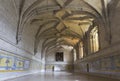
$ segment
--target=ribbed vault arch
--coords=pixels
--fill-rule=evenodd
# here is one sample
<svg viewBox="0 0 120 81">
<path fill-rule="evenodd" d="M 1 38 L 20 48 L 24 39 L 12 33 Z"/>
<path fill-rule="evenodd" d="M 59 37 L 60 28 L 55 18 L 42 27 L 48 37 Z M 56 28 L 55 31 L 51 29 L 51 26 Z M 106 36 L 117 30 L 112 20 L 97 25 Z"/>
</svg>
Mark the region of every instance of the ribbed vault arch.
<svg viewBox="0 0 120 81">
<path fill-rule="evenodd" d="M 18 44 L 22 36 L 24 28 L 27 26 L 31 26 L 34 24 L 36 24 L 38 28 L 38 29 L 35 33 L 34 38 L 35 36 L 34 49 L 34 55 L 38 54 L 37 53 L 38 47 L 40 45 L 42 46 L 41 50 L 41 56 L 43 56 L 42 54 L 50 52 L 50 50 L 54 50 L 58 48 L 62 45 L 66 45 L 74 47 L 74 46 L 84 38 L 85 34 L 93 24 L 97 24 L 105 29 L 107 37 L 109 34 L 110 36 L 110 30 L 109 26 L 110 22 L 108 20 L 108 13 L 106 12 L 106 8 L 105 8 L 108 3 L 105 2 L 108 0 L 92 0 L 94 1 L 86 0 L 63 0 L 65 1 L 59 0 L 37 0 L 32 3 L 28 7 L 24 9 L 25 2 L 24 5 L 22 7 L 21 14 L 19 20 L 19 22 L 16 38 Z M 41 43 L 41 38 L 44 42 Z M 98 5 L 95 4 L 98 2 Z M 109 3 L 110 5 L 111 3 L 109 1 Z M 27 2 L 27 0 L 24 1 Z M 115 2 L 114 4 L 116 4 Z M 112 2 L 113 0 L 111 1 Z M 94 6 L 95 5 L 97 6 Z M 109 41 L 109 38 L 108 39 Z"/>
</svg>

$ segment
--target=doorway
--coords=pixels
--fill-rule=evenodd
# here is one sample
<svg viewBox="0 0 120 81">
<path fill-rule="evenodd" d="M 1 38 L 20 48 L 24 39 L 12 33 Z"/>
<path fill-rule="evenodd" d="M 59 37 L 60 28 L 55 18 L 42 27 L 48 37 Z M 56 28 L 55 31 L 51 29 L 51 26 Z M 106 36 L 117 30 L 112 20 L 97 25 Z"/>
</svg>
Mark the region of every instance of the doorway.
<svg viewBox="0 0 120 81">
<path fill-rule="evenodd" d="M 89 72 L 89 64 L 87 64 L 87 72 Z"/>
</svg>

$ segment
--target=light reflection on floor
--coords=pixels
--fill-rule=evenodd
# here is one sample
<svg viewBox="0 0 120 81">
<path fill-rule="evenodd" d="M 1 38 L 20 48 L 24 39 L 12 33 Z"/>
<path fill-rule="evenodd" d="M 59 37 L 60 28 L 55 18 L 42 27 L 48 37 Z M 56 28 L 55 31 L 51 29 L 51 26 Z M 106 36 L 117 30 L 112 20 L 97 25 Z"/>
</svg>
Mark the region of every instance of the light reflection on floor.
<svg viewBox="0 0 120 81">
<path fill-rule="evenodd" d="M 99 77 L 93 76 L 80 74 L 76 74 L 61 72 L 58 72 L 54 73 L 42 73 L 31 75 L 18 78 L 9 80 L 5 80 L 8 81 L 120 81 L 120 80 L 108 79 L 109 78 Z"/>
</svg>

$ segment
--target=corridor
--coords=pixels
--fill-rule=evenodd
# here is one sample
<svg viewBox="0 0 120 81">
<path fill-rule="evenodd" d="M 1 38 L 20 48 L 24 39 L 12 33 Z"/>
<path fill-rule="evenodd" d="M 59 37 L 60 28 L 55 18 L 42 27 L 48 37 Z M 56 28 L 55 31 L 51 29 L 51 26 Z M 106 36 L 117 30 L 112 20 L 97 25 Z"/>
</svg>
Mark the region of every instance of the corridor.
<svg viewBox="0 0 120 81">
<path fill-rule="evenodd" d="M 31 75 L 26 76 L 14 79 L 8 80 L 4 80 L 7 81 L 120 81 L 120 80 L 113 79 L 101 77 L 94 76 L 81 74 L 75 74 L 59 72 L 60 73 L 43 73 Z"/>
<path fill-rule="evenodd" d="M 0 80 L 13 81 L 118 81 L 113 79 L 120 79 L 120 0 L 0 0 Z M 74 74 L 77 73 L 88 73 L 92 75 Z M 110 78 L 96 77 L 99 76 L 109 77 Z M 75 72 L 73 73 L 66 73 L 64 72 Z M 92 76 L 93 74 L 96 76 Z"/>
</svg>

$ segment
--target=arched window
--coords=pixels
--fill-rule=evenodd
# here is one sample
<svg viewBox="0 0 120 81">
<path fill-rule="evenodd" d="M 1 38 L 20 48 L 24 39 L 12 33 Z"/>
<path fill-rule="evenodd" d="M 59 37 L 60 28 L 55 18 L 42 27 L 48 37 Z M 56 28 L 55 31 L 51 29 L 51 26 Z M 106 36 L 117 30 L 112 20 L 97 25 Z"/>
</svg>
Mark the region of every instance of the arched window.
<svg viewBox="0 0 120 81">
<path fill-rule="evenodd" d="M 77 56 L 76 51 L 77 50 L 73 49 L 74 59 L 75 62 L 77 60 Z"/>
<path fill-rule="evenodd" d="M 80 42 L 79 49 L 80 54 L 79 52 L 80 55 L 79 56 L 80 59 L 83 58 L 83 52 L 84 54 L 83 49 L 83 42 Z"/>
<path fill-rule="evenodd" d="M 98 27 L 95 27 L 91 30 L 90 35 L 90 43 L 91 53 L 97 52 L 99 49 L 99 38 L 98 31 Z"/>
</svg>

